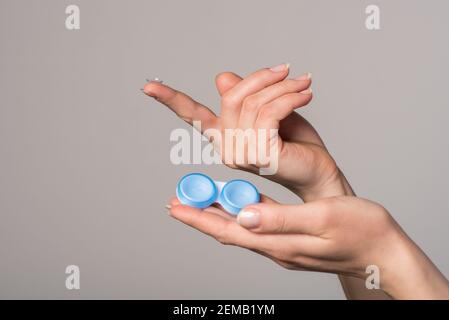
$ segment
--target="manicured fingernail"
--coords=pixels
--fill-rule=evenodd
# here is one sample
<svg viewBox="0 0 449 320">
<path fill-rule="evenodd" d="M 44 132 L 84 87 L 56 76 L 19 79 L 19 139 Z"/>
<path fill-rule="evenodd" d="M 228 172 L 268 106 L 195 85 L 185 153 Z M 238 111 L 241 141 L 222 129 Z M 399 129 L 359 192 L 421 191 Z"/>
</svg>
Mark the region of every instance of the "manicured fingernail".
<svg viewBox="0 0 449 320">
<path fill-rule="evenodd" d="M 252 210 L 244 210 L 239 213 L 237 217 L 237 222 L 242 226 L 249 229 L 259 226 L 260 222 L 260 214 L 254 209 L 250 209 Z"/>
<path fill-rule="evenodd" d="M 307 73 L 299 77 L 295 78 L 295 80 L 310 80 L 312 76 L 313 75 L 309 72 L 310 73 Z"/>
<path fill-rule="evenodd" d="M 147 83 L 157 82 L 158 83 L 162 83 L 164 82 L 160 79 L 156 77 L 151 80 L 149 79 L 145 79 Z M 141 89 L 142 92 L 151 97 L 156 98 L 156 96 L 151 92 L 145 89 L 146 85 L 143 89 Z"/>
<path fill-rule="evenodd" d="M 300 94 L 302 94 L 307 95 L 312 94 L 312 90 L 313 89 L 309 88 L 305 90 L 300 92 Z"/>
<path fill-rule="evenodd" d="M 156 98 L 156 96 L 152 93 L 144 88 L 139 89 L 145 94 L 153 98 Z"/>
<path fill-rule="evenodd" d="M 168 215 L 171 215 L 170 208 L 171 210 L 172 206 L 168 204 L 166 206 L 165 204 L 166 213 L 167 211 Z"/>
<path fill-rule="evenodd" d="M 271 71 L 275 72 L 279 72 L 284 71 L 288 69 L 290 65 L 289 63 L 285 63 L 278 65 L 270 68 Z"/>
<path fill-rule="evenodd" d="M 143 90 L 145 89 L 141 89 L 143 93 L 147 95 L 148 96 L 153 97 L 151 98 L 156 98 L 156 96 L 150 92 L 148 91 Z"/>
<path fill-rule="evenodd" d="M 144 79 L 148 82 L 154 82 L 163 83 L 163 80 L 160 79 L 156 77 L 152 79 L 151 80 L 147 78 L 148 79 Z"/>
</svg>

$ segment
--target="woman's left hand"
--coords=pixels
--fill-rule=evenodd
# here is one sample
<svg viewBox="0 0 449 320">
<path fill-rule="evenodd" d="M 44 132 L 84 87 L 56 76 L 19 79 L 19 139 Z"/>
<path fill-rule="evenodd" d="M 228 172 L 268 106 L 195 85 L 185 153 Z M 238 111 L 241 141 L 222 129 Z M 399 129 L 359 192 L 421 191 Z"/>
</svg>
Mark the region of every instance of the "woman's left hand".
<svg viewBox="0 0 449 320">
<path fill-rule="evenodd" d="M 176 199 L 172 200 L 170 212 L 171 216 L 192 227 L 216 239 L 223 244 L 240 246 L 262 254 L 288 269 L 328 272 L 365 279 L 367 266 L 375 265 L 379 270 L 381 288 L 394 298 L 429 298 L 442 293 L 449 297 L 447 282 L 438 270 L 414 243 L 408 237 L 387 211 L 377 203 L 355 197 L 342 196 L 329 198 L 298 205 L 281 205 L 266 197 L 262 197 L 262 202 L 244 208 L 235 219 L 215 206 L 202 210 L 183 205 Z M 428 286 L 433 283 L 437 284 L 447 284 L 438 289 Z M 423 296 L 426 287 L 429 295 Z"/>
</svg>

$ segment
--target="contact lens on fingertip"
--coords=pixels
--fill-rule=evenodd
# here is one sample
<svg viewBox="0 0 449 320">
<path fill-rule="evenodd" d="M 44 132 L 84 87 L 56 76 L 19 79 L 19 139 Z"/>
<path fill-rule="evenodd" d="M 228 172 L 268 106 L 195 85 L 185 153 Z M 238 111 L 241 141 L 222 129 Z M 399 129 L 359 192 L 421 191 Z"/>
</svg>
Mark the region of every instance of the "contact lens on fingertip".
<svg viewBox="0 0 449 320">
<path fill-rule="evenodd" d="M 154 82 L 163 83 L 163 80 L 162 80 L 157 77 L 156 77 L 152 79 L 144 79 L 148 82 Z"/>
<path fill-rule="evenodd" d="M 245 206 L 260 202 L 260 195 L 256 187 L 251 183 L 245 180 L 232 180 L 228 182 L 213 181 L 210 177 L 200 173 L 191 173 L 181 178 L 178 184 L 176 192 L 179 201 L 183 204 L 198 208 L 206 208 L 214 203 L 218 203 L 228 212 L 236 216 Z"/>
</svg>

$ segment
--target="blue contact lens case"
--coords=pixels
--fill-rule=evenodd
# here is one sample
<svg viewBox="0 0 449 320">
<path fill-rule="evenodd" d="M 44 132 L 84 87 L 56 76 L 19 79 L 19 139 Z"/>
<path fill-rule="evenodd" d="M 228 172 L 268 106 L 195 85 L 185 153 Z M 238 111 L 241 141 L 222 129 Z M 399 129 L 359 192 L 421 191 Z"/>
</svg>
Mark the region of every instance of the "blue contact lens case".
<svg viewBox="0 0 449 320">
<path fill-rule="evenodd" d="M 182 177 L 178 183 L 176 191 L 177 197 L 182 204 L 198 208 L 204 208 L 208 207 L 214 203 L 220 204 L 225 210 L 234 215 L 236 215 L 246 206 L 251 204 L 260 202 L 260 195 L 256 187 L 251 183 L 245 180 L 232 180 L 227 182 L 215 181 L 206 175 L 199 173 L 191 173 Z"/>
</svg>

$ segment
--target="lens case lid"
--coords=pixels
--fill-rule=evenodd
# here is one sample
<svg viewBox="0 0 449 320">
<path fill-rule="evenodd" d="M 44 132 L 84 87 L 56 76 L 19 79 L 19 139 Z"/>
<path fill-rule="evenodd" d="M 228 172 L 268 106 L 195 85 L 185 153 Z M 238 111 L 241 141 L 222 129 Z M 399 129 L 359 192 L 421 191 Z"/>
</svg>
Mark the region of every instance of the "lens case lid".
<svg viewBox="0 0 449 320">
<path fill-rule="evenodd" d="M 214 203 L 220 204 L 225 210 L 234 215 L 238 214 L 242 208 L 251 204 L 260 202 L 260 195 L 256 187 L 251 183 L 245 180 L 238 179 L 227 182 L 215 181 L 206 175 L 199 173 L 190 173 L 181 178 L 177 185 L 176 194 L 181 203 L 187 205 L 198 208 L 204 208 L 208 207 Z"/>
<path fill-rule="evenodd" d="M 181 203 L 187 205 L 198 208 L 204 208 L 208 207 L 215 202 L 218 196 L 218 189 L 215 183 L 212 179 L 205 175 L 200 173 L 192 173 L 186 175 L 179 180 L 177 187 L 176 194 Z"/>
</svg>

